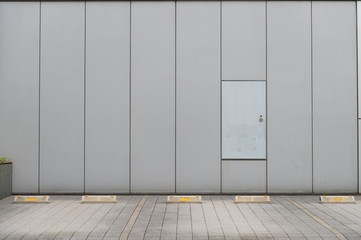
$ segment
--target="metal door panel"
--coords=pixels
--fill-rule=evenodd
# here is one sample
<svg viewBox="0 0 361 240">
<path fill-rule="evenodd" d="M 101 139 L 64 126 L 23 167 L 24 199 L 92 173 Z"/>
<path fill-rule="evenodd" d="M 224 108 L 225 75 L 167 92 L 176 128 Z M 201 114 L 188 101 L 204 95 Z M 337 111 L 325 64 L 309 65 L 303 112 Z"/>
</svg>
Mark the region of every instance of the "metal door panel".
<svg viewBox="0 0 361 240">
<path fill-rule="evenodd" d="M 266 86 L 265 81 L 259 81 L 255 82 L 249 81 L 229 81 L 225 82 L 222 82 L 222 159 L 266 159 L 266 105 Z"/>
</svg>

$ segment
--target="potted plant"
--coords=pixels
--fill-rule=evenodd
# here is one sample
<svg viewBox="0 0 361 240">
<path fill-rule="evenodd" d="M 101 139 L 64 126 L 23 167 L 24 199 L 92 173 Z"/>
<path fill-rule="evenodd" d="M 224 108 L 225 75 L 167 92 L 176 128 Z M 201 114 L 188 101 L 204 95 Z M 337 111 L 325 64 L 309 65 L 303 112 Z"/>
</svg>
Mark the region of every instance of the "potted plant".
<svg viewBox="0 0 361 240">
<path fill-rule="evenodd" d="M 7 159 L 6 157 L 0 156 L 0 199 L 6 198 L 12 194 L 12 163 L 8 161 L 6 161 Z"/>
</svg>

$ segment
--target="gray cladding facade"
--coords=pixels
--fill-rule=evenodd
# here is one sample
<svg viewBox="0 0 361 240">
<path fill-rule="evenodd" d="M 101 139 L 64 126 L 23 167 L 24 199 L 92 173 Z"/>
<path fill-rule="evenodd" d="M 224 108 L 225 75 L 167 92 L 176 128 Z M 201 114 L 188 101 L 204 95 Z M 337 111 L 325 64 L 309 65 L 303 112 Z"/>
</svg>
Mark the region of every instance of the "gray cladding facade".
<svg viewBox="0 0 361 240">
<path fill-rule="evenodd" d="M 0 153 L 13 162 L 13 193 L 281 193 L 356 193 L 360 191 L 358 131 L 359 118 L 358 83 L 358 29 L 361 25 L 361 3 L 353 1 L 94 1 L 42 1 L 0 2 Z"/>
</svg>

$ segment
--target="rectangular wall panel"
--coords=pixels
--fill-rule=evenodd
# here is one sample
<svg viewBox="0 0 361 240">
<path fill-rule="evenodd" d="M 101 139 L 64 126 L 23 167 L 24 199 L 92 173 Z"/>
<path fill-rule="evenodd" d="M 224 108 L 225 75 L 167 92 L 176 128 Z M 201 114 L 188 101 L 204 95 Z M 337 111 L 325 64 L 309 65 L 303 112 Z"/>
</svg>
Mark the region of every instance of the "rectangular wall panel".
<svg viewBox="0 0 361 240">
<path fill-rule="evenodd" d="M 222 84 L 222 159 L 266 159 L 266 81 L 223 81 Z"/>
<path fill-rule="evenodd" d="M 227 160 L 222 162 L 222 193 L 262 193 L 266 192 L 266 161 L 245 161 Z"/>
<path fill-rule="evenodd" d="M 356 27 L 356 2 L 340 1 L 338 2 L 312 2 L 313 49 L 313 94 L 314 154 L 314 192 L 357 192 L 357 104 Z"/>
<path fill-rule="evenodd" d="M 267 63 L 268 131 L 268 192 L 312 192 L 312 127 L 311 76 L 311 2 L 303 2 L 269 1 L 267 5 Z"/>
<path fill-rule="evenodd" d="M 357 52 L 358 56 L 358 118 L 361 118 L 361 46 L 360 48 L 361 44 L 361 2 L 359 1 L 357 1 L 357 41 L 358 49 L 357 47 L 358 53 Z M 361 177 L 360 180 L 361 182 Z M 361 188 L 361 185 L 360 186 Z"/>
<path fill-rule="evenodd" d="M 130 46 L 130 2 L 86 2 L 86 9 L 86 116 L 85 121 L 86 125 L 85 140 L 85 192 L 117 193 L 129 191 L 129 98 L 130 90 L 129 86 Z"/>
<path fill-rule="evenodd" d="M 84 54 L 85 2 L 41 2 L 41 61 L 40 86 L 40 192 L 84 192 Z"/>
<path fill-rule="evenodd" d="M 177 138 L 176 175 L 177 192 L 220 192 L 220 110 L 220 2 L 194 2 L 178 1 L 177 6 L 177 42 L 176 53 L 177 59 L 176 94 L 177 98 L 176 105 L 177 112 L 176 127 Z"/>
<path fill-rule="evenodd" d="M 0 116 L 0 156 L 6 156 L 8 160 L 13 161 L 13 192 L 18 193 L 22 192 L 35 193 L 38 191 L 38 149 L 39 79 L 39 44 L 40 2 L 0 2 Z"/>
<path fill-rule="evenodd" d="M 222 4 L 222 80 L 266 80 L 266 7 L 265 1 L 223 1 Z"/>
<path fill-rule="evenodd" d="M 175 73 L 175 2 L 131 2 L 131 9 L 131 192 L 175 192 L 175 186 Z"/>
<path fill-rule="evenodd" d="M 359 171 L 358 175 L 359 179 L 359 191 L 361 194 L 361 176 L 360 178 L 361 163 L 360 165 L 361 160 L 360 156 L 361 152 L 360 143 L 361 145 L 360 136 L 361 138 L 360 130 L 361 106 L 361 2 L 357 1 L 357 46 L 358 54 L 357 52 L 358 74 L 358 79 L 357 77 L 358 85 L 358 95 L 357 93 L 358 99 L 358 119 L 359 117 L 358 124 L 358 128 L 359 130 L 358 135 L 359 145 L 358 150 L 359 154 L 358 159 Z"/>
<path fill-rule="evenodd" d="M 361 167 L 360 163 L 361 155 L 361 126 L 360 128 L 361 124 L 361 119 L 358 119 L 358 153 L 359 169 L 359 173 L 361 172 Z M 361 182 L 360 173 L 359 175 L 358 173 L 359 181 L 359 194 L 361 191 Z"/>
</svg>

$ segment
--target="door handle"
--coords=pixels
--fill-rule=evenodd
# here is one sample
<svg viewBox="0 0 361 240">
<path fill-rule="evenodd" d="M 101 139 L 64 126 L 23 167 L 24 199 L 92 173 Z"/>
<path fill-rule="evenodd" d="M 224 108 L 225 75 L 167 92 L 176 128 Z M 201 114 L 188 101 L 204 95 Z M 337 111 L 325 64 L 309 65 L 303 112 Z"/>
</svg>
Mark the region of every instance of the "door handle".
<svg viewBox="0 0 361 240">
<path fill-rule="evenodd" d="M 260 115 L 259 120 L 260 123 L 264 122 L 263 121 L 263 117 L 264 116 Z"/>
</svg>

